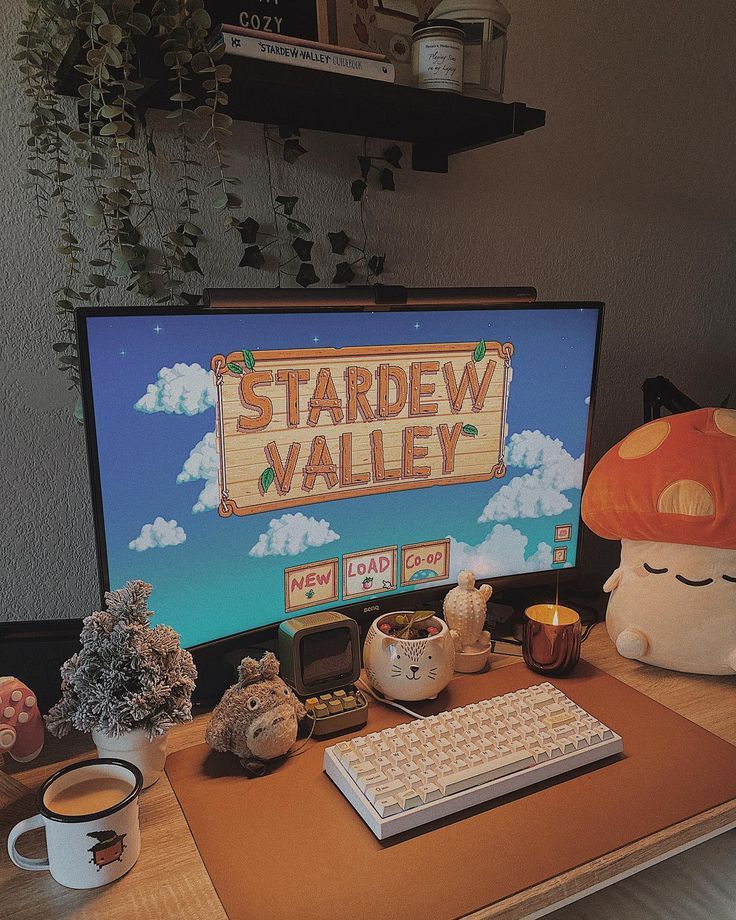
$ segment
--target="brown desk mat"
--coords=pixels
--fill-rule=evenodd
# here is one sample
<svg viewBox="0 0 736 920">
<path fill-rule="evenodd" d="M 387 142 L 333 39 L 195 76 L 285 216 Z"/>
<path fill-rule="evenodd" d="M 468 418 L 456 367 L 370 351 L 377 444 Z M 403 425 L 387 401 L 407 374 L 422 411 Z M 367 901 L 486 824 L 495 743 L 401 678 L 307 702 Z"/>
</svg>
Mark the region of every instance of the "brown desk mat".
<svg viewBox="0 0 736 920">
<path fill-rule="evenodd" d="M 204 743 L 170 755 L 166 770 L 207 869 L 230 920 L 345 920 L 417 920 L 457 918 L 736 797 L 736 748 L 585 662 L 581 662 L 572 676 L 550 681 L 623 737 L 625 753 L 380 843 L 322 770 L 322 749 L 338 739 L 310 741 L 303 751 L 263 778 L 245 779 L 235 756 L 211 753 Z M 519 664 L 485 674 L 457 676 L 435 702 L 410 705 L 426 715 L 543 682 L 543 678 Z M 357 735 L 397 724 L 408 719 L 393 709 L 371 702 L 369 722 Z"/>
</svg>

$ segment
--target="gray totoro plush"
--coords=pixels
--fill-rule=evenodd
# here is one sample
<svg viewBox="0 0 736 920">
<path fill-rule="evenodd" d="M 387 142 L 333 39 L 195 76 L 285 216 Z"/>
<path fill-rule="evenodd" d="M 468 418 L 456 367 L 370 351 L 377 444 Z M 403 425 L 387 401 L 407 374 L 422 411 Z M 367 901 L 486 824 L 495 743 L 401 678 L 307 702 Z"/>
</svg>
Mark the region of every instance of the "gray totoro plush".
<svg viewBox="0 0 736 920">
<path fill-rule="evenodd" d="M 285 755 L 296 740 L 299 720 L 307 714 L 304 707 L 291 690 L 278 675 L 280 665 L 275 655 L 268 651 L 260 662 L 248 657 L 240 661 L 238 682 L 227 690 L 214 711 L 205 736 L 206 743 L 216 751 L 236 753 L 248 776 L 258 776 L 266 772 L 266 762 Z"/>
</svg>

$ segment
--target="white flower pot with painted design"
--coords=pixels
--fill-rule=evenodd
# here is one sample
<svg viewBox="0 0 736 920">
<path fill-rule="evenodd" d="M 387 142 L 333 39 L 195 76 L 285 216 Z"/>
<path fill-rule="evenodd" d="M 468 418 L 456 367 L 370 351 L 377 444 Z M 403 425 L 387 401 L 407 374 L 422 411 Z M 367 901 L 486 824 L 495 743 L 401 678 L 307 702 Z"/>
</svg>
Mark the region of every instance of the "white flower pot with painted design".
<svg viewBox="0 0 736 920">
<path fill-rule="evenodd" d="M 160 777 L 164 769 L 168 745 L 168 737 L 167 732 L 150 739 L 145 729 L 134 729 L 114 737 L 99 730 L 91 730 L 92 738 L 98 752 L 99 757 L 121 759 L 134 764 L 143 774 L 143 789 L 153 785 Z"/>
<path fill-rule="evenodd" d="M 433 617 L 424 625 L 437 627 L 437 633 L 424 638 L 404 639 L 381 632 L 379 626 L 386 621 L 391 622 L 397 613 L 410 613 L 400 611 L 378 617 L 369 628 L 364 645 L 363 659 L 367 677 L 371 686 L 387 698 L 408 701 L 434 699 L 447 685 L 453 676 L 455 652 L 455 646 L 446 623 L 437 617 Z"/>
</svg>

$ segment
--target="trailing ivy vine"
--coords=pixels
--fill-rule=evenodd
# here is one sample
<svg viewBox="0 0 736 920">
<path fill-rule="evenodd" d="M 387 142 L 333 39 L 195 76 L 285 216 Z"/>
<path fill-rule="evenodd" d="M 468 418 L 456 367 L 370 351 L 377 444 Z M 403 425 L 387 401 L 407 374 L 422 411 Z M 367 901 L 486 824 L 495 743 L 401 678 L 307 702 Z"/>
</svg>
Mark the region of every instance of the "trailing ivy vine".
<svg viewBox="0 0 736 920">
<path fill-rule="evenodd" d="M 263 135 L 270 216 L 243 215 L 242 179 L 233 168 L 228 146 L 234 122 L 227 110 L 233 67 L 223 60 L 224 48 L 208 49 L 211 21 L 203 0 L 28 0 L 15 56 L 27 105 L 27 184 L 38 218 L 56 230 L 55 252 L 64 260 L 64 277 L 54 296 L 61 333 L 53 348 L 72 389 L 79 389 L 79 364 L 74 325 L 74 306 L 109 301 L 113 290 L 124 290 L 156 303 L 199 302 L 204 278 L 200 249 L 205 237 L 200 215 L 208 209 L 220 214 L 225 234 L 234 234 L 242 244 L 240 268 L 270 273 L 277 286 L 293 283 L 306 287 L 320 283 L 316 267 L 337 256 L 327 284 L 369 283 L 383 273 L 386 255 L 368 251 L 364 197 L 372 190 L 394 191 L 394 170 L 400 168 L 401 150 L 396 144 L 370 157 L 365 147 L 357 159 L 360 175 L 349 185 L 361 238 L 353 238 L 344 228 L 315 236 L 308 203 L 298 191 L 298 172 L 289 172 L 288 189 L 277 187 L 275 165 L 278 160 L 293 168 L 308 153 L 298 127 L 263 126 Z M 137 103 L 145 88 L 141 56 L 164 63 L 158 78 L 167 81 L 174 154 L 165 155 Z M 174 216 L 158 207 L 154 194 L 159 168 L 168 173 L 177 198 Z M 74 105 L 62 97 L 59 87 L 60 76 L 69 90 L 71 73 Z"/>
</svg>

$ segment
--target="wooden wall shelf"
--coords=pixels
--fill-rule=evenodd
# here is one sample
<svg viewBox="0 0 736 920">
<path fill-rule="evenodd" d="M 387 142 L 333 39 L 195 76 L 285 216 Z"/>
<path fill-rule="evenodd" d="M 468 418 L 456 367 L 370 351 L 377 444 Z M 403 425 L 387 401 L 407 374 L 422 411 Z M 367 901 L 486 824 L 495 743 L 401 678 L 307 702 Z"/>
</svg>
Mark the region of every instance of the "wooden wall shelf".
<svg viewBox="0 0 736 920">
<path fill-rule="evenodd" d="M 294 67 L 286 64 L 228 56 L 225 60 L 233 69 L 232 80 L 227 89 L 230 101 L 225 111 L 234 119 L 406 142 L 412 144 L 412 168 L 425 171 L 447 172 L 449 155 L 518 136 L 545 124 L 545 112 L 518 102 L 507 103 L 488 101 L 446 92 L 436 92 L 345 75 Z M 170 84 L 162 72 L 148 75 L 144 60 L 141 65 L 142 76 L 147 88 L 136 100 L 141 108 L 172 109 Z M 80 77 L 72 68 L 80 52 L 71 47 L 60 70 L 60 91 L 71 95 L 76 93 Z"/>
</svg>

